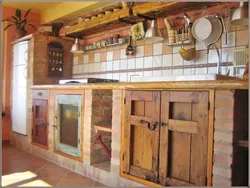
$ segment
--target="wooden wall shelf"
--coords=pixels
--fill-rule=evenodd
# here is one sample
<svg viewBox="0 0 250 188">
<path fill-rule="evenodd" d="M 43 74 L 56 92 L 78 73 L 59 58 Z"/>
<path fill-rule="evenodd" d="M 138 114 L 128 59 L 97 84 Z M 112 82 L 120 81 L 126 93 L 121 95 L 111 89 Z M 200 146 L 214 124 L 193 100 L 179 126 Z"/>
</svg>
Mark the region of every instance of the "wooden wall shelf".
<svg viewBox="0 0 250 188">
<path fill-rule="evenodd" d="M 113 28 L 112 29 L 120 27 L 128 24 L 123 23 L 119 22 L 119 18 L 124 18 L 129 16 L 129 8 L 127 7 L 122 9 L 103 16 L 104 17 L 98 17 L 85 22 L 80 23 L 66 28 L 62 28 L 59 32 L 60 36 L 73 36 L 78 33 L 84 36 L 102 31 Z M 150 16 L 149 14 L 155 11 L 158 11 L 157 15 L 155 15 L 156 18 L 182 13 L 185 11 L 197 10 L 205 7 L 210 7 L 219 4 L 219 2 L 148 2 L 140 4 L 133 6 L 133 11 L 134 15 L 141 14 L 147 14 Z"/>
</svg>

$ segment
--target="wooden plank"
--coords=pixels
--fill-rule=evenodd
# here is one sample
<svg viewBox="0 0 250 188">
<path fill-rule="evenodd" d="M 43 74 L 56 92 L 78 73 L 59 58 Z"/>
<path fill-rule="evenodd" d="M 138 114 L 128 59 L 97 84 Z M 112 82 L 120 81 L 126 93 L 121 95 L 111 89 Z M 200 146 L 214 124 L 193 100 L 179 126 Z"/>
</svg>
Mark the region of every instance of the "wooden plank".
<svg viewBox="0 0 250 188">
<path fill-rule="evenodd" d="M 167 178 L 167 185 L 174 186 L 190 186 L 191 187 L 196 185 L 188 182 L 187 182 L 175 179 L 176 178 Z"/>
<path fill-rule="evenodd" d="M 190 176 L 190 149 L 191 145 L 190 140 L 191 135 L 188 133 L 179 132 L 173 131 L 169 131 L 169 154 L 168 177 L 170 178 L 174 178 L 185 181 L 189 182 Z M 191 107 L 191 103 L 181 103 L 177 102 L 179 103 L 174 103 L 172 104 L 170 109 L 172 114 L 172 118 L 177 120 L 181 118 L 183 118 L 186 120 L 191 120 L 191 113 L 190 109 Z M 181 113 L 184 116 L 180 116 Z"/>
<path fill-rule="evenodd" d="M 126 91 L 126 101 L 125 116 L 124 133 L 124 153 L 123 170 L 125 173 L 129 173 L 130 165 L 130 159 L 131 141 L 131 127 L 130 123 L 131 105 L 131 91 Z"/>
<path fill-rule="evenodd" d="M 112 132 L 112 126 L 110 125 L 104 126 L 106 125 L 94 125 L 95 132 L 97 133 L 99 131 Z"/>
<path fill-rule="evenodd" d="M 240 79 L 236 80 L 231 80 L 201 81 L 187 81 L 165 82 L 143 82 L 135 83 L 129 82 L 107 83 L 101 83 L 83 84 L 55 85 L 34 85 L 29 87 L 32 89 L 44 89 L 67 90 L 72 90 L 93 89 L 117 89 L 121 90 L 125 89 L 134 90 L 160 90 L 164 89 L 185 90 L 201 90 L 220 89 L 224 90 L 231 89 L 241 89 L 245 90 L 249 88 L 248 85 L 248 81 Z"/>
<path fill-rule="evenodd" d="M 191 121 L 187 121 L 177 120 L 169 119 L 169 130 L 180 132 L 190 133 L 192 134 L 196 134 L 198 130 L 198 123 L 196 122 Z"/>
<path fill-rule="evenodd" d="M 146 126 L 147 128 L 147 123 L 140 123 L 141 119 L 142 120 L 152 123 L 152 121 L 153 123 L 152 118 L 145 117 L 141 116 L 132 116 L 131 114 L 130 119 L 130 123 L 133 125 L 137 126 L 141 126 L 145 127 Z M 142 108 L 143 110 L 145 109 L 143 108 Z"/>
<path fill-rule="evenodd" d="M 157 172 L 153 172 L 149 170 L 144 169 L 136 167 L 137 166 L 130 166 L 130 174 L 138 177 L 144 179 L 150 179 L 150 181 L 152 181 L 157 182 L 157 178 L 158 174 Z"/>
<path fill-rule="evenodd" d="M 207 170 L 207 185 L 204 186 L 212 186 L 212 180 L 213 156 L 213 147 L 214 141 L 213 143 L 214 137 L 214 116 L 215 110 L 214 112 L 215 106 L 215 92 L 214 90 L 210 90 L 209 93 L 210 93 L 209 98 L 210 104 L 209 117 L 208 140 L 208 147 Z"/>
<path fill-rule="evenodd" d="M 143 184 L 147 186 L 154 187 L 161 187 L 161 185 L 157 184 L 158 183 L 148 181 L 141 178 L 136 177 L 128 174 L 126 174 L 122 172 L 121 172 L 120 176 L 129 180 L 137 182 Z"/>
<path fill-rule="evenodd" d="M 170 93 L 170 102 L 181 102 L 185 103 L 183 102 L 190 103 L 196 103 L 200 102 L 198 100 L 198 92 L 187 92 L 177 91 L 173 91 L 171 92 Z"/>
<path fill-rule="evenodd" d="M 121 174 L 125 173 L 123 172 L 124 166 L 124 152 L 125 134 L 126 118 L 126 104 L 122 103 L 122 115 L 121 130 L 121 144 L 122 142 L 121 146 L 120 159 L 120 174 Z M 124 89 L 122 92 L 122 98 L 123 100 L 126 96 L 126 92 Z"/>
<path fill-rule="evenodd" d="M 152 101 L 153 99 L 153 95 L 152 91 L 132 91 L 131 98 L 132 101 L 138 101 L 136 100 L 141 101 Z"/>
<path fill-rule="evenodd" d="M 192 135 L 191 156 L 191 167 L 190 182 L 192 182 L 196 184 L 196 186 L 205 186 L 207 175 L 207 165 L 208 143 L 208 92 L 199 92 L 199 103 L 197 107 L 197 109 L 193 109 L 193 113 L 196 113 L 196 116 L 198 124 L 198 133 L 194 135 Z"/>
<path fill-rule="evenodd" d="M 169 91 L 162 91 L 161 94 L 161 122 L 166 124 L 166 126 L 162 126 L 160 129 L 160 145 L 159 164 L 159 177 L 160 183 L 162 186 L 166 186 L 167 181 L 168 167 L 168 157 L 169 147 L 168 149 L 169 141 L 168 143 L 169 137 L 169 129 L 168 125 L 169 117 Z"/>
</svg>

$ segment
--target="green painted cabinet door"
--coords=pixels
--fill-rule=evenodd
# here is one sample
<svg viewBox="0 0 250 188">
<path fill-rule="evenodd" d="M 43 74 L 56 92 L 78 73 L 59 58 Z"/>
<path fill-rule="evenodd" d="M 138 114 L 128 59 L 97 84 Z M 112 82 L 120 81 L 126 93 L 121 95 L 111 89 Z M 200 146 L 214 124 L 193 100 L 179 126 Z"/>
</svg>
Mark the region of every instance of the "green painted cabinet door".
<svg viewBox="0 0 250 188">
<path fill-rule="evenodd" d="M 82 129 L 82 97 L 81 95 L 59 94 L 56 97 L 56 117 L 55 115 L 56 121 L 56 135 L 55 133 L 56 139 L 56 150 L 67 154 L 75 157 L 80 158 L 81 156 L 81 151 Z"/>
</svg>

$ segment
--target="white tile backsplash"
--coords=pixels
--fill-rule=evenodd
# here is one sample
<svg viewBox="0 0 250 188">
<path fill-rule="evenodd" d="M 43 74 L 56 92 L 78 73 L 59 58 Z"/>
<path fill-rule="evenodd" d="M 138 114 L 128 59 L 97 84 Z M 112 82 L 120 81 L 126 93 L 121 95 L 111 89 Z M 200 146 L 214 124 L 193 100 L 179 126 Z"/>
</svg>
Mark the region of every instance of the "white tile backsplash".
<svg viewBox="0 0 250 188">
<path fill-rule="evenodd" d="M 149 57 L 144 57 L 144 68 L 152 68 L 153 64 L 153 57 L 151 56 L 147 56 Z"/>
<path fill-rule="evenodd" d="M 112 61 L 108 61 L 107 64 L 107 71 L 112 71 L 113 69 L 113 62 Z"/>
<path fill-rule="evenodd" d="M 179 53 L 179 51 L 181 47 L 182 46 L 174 46 L 173 49 L 173 53 Z"/>
<path fill-rule="evenodd" d="M 112 61 L 113 59 L 113 51 L 108 51 L 107 54 L 107 61 Z"/>
<path fill-rule="evenodd" d="M 144 77 L 147 77 L 152 76 L 153 72 L 152 74 L 152 71 L 144 71 Z"/>
<path fill-rule="evenodd" d="M 74 56 L 73 59 L 73 65 L 77 65 L 78 63 L 78 56 Z"/>
<path fill-rule="evenodd" d="M 99 63 L 94 63 L 94 71 L 96 72 L 100 72 L 101 68 L 101 64 Z"/>
<path fill-rule="evenodd" d="M 227 45 L 225 42 L 226 42 L 226 34 L 224 33 L 223 32 L 222 39 L 222 47 L 230 47 L 235 46 L 236 37 L 235 32 L 231 32 L 227 33 Z"/>
<path fill-rule="evenodd" d="M 135 58 L 130 58 L 132 59 L 128 59 L 128 69 L 135 69 Z"/>
<path fill-rule="evenodd" d="M 210 51 L 209 49 L 209 54 L 207 55 L 208 59 L 208 63 L 217 63 L 218 59 L 217 51 L 215 49 L 211 49 Z M 220 56 L 221 58 L 221 54 L 220 52 Z"/>
<path fill-rule="evenodd" d="M 175 76 L 179 75 L 183 75 L 183 69 L 174 69 L 173 71 L 172 69 L 172 74 Z"/>
<path fill-rule="evenodd" d="M 162 76 L 172 76 L 172 70 L 162 70 Z"/>
<path fill-rule="evenodd" d="M 140 46 L 136 47 L 136 57 L 143 57 L 144 55 L 144 46 Z"/>
<path fill-rule="evenodd" d="M 208 67 L 208 74 L 216 74 L 217 72 L 217 68 L 215 67 Z"/>
<path fill-rule="evenodd" d="M 89 63 L 88 59 L 89 55 L 83 55 L 83 62 L 85 63 Z"/>
<path fill-rule="evenodd" d="M 171 54 L 166 54 L 168 55 L 163 55 L 163 59 L 162 66 L 172 66 L 172 61 L 173 57 L 172 59 L 173 55 Z"/>
<path fill-rule="evenodd" d="M 113 79 L 113 74 L 112 73 L 110 74 L 106 74 L 106 79 Z"/>
<path fill-rule="evenodd" d="M 222 62 L 234 62 L 234 48 L 225 48 L 223 49 L 222 50 L 222 54 L 221 52 L 222 58 Z"/>
<path fill-rule="evenodd" d="M 207 62 L 207 55 L 206 51 L 197 51 L 196 53 L 195 64 L 206 64 Z"/>
<path fill-rule="evenodd" d="M 117 61 L 113 61 L 113 70 L 120 70 L 120 60 L 115 60 Z"/>
<path fill-rule="evenodd" d="M 188 69 L 184 69 L 183 72 L 184 75 L 194 75 L 195 73 L 195 69 L 193 68 L 186 68 Z"/>
<path fill-rule="evenodd" d="M 153 44 L 153 55 L 158 55 L 162 54 L 162 43 L 157 43 Z"/>
<path fill-rule="evenodd" d="M 113 73 L 113 75 L 112 79 L 119 80 L 120 80 L 120 74 L 118 73 Z"/>
<path fill-rule="evenodd" d="M 120 59 L 127 59 L 127 56 L 125 55 L 126 53 L 126 49 L 121 49 L 120 52 Z"/>
<path fill-rule="evenodd" d="M 127 73 L 120 73 L 120 82 L 127 82 Z"/>
<path fill-rule="evenodd" d="M 162 65 L 162 55 L 157 55 L 159 56 L 153 56 L 153 67 L 161 67 Z"/>
<path fill-rule="evenodd" d="M 89 66 L 89 72 L 94 72 L 94 63 L 90 63 Z"/>
<path fill-rule="evenodd" d="M 136 68 L 143 68 L 144 64 L 143 66 L 144 62 L 143 61 L 143 56 L 142 58 L 136 58 L 136 64 L 135 62 Z"/>
<path fill-rule="evenodd" d="M 160 70 L 157 70 L 153 71 L 153 76 L 162 76 L 162 71 Z"/>
<path fill-rule="evenodd" d="M 89 64 L 83 64 L 83 72 L 86 73 L 90 72 L 89 69 Z"/>
<path fill-rule="evenodd" d="M 206 48 L 204 44 L 199 42 L 199 41 L 196 40 L 196 50 L 205 50 Z"/>
<path fill-rule="evenodd" d="M 124 60 L 120 60 L 120 69 L 123 70 L 127 69 L 127 61 L 129 60 L 126 59 L 122 59 Z"/>
<path fill-rule="evenodd" d="M 107 62 L 101 62 L 100 65 L 100 71 L 106 71 L 107 69 Z"/>
<path fill-rule="evenodd" d="M 173 54 L 173 66 L 182 65 L 183 65 L 183 60 L 181 56 L 179 55 L 181 54 Z"/>
<path fill-rule="evenodd" d="M 195 68 L 195 74 L 207 74 L 207 68 Z"/>
<path fill-rule="evenodd" d="M 94 57 L 94 61 L 95 63 L 99 63 L 100 61 L 100 53 L 95 53 Z"/>
</svg>

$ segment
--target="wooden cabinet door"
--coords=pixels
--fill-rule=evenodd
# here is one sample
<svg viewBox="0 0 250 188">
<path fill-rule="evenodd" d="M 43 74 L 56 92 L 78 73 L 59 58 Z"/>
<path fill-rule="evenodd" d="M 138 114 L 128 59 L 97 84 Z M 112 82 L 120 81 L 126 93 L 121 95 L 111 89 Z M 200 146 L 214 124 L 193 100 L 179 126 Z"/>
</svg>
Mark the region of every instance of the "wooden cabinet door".
<svg viewBox="0 0 250 188">
<path fill-rule="evenodd" d="M 32 138 L 32 142 L 46 147 L 48 146 L 47 141 L 48 132 L 47 131 L 47 110 L 48 100 L 38 99 L 34 99 L 33 102 L 33 121 Z"/>
<path fill-rule="evenodd" d="M 155 122 L 159 122 L 160 114 L 160 92 L 146 91 L 126 91 L 126 102 L 124 132 L 124 145 L 123 172 L 149 181 L 158 182 L 159 160 L 159 125 L 153 130 L 148 129 L 150 128 L 151 128 Z M 148 121 L 150 123 L 150 127 L 148 128 Z"/>
<path fill-rule="evenodd" d="M 161 122 L 166 123 L 166 126 L 161 126 L 160 151 L 160 171 L 159 169 L 160 183 L 163 185 L 169 185 L 206 186 L 207 157 L 208 145 L 208 107 L 209 103 L 208 98 L 208 92 L 164 91 L 161 94 Z"/>
</svg>

